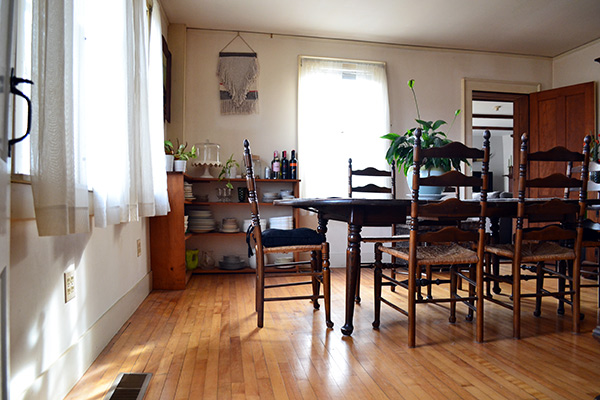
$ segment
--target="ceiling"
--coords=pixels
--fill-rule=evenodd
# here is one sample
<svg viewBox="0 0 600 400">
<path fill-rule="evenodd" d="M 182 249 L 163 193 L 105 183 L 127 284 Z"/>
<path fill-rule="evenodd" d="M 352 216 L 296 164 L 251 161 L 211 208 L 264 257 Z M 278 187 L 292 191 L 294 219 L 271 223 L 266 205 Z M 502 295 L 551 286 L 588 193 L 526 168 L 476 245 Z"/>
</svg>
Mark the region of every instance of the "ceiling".
<svg viewBox="0 0 600 400">
<path fill-rule="evenodd" d="M 293 35 L 387 43 L 402 45 L 482 51 L 549 57 L 555 57 L 600 38 L 600 0 L 344 0 L 160 0 L 161 4 L 170 23 L 184 24 L 189 28 L 194 28 Z"/>
</svg>

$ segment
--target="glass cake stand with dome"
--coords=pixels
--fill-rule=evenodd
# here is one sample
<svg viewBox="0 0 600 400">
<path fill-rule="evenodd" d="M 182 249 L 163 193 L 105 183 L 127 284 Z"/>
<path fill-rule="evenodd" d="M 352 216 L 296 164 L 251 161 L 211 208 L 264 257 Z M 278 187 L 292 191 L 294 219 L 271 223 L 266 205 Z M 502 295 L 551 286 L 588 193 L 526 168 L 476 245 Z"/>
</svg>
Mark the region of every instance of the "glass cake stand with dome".
<svg viewBox="0 0 600 400">
<path fill-rule="evenodd" d="M 220 157 L 220 145 L 215 143 L 210 143 L 208 138 L 205 143 L 199 143 L 195 145 L 197 150 L 197 160 L 199 160 L 191 165 L 204 167 L 203 174 L 199 177 L 204 178 L 214 178 L 210 172 L 210 166 L 221 166 Z"/>
</svg>

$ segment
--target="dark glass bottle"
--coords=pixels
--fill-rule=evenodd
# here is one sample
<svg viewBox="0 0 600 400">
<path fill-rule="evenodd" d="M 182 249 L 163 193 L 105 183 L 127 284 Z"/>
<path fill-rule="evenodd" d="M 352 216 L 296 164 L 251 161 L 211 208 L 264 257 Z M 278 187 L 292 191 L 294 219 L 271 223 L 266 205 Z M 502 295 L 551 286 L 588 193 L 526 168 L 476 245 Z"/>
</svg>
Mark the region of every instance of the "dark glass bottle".
<svg viewBox="0 0 600 400">
<path fill-rule="evenodd" d="M 281 165 L 278 153 L 277 151 L 274 151 L 274 155 L 273 159 L 271 163 L 271 171 L 272 179 L 280 179 L 281 177 Z"/>
<path fill-rule="evenodd" d="M 291 150 L 291 158 L 289 162 L 289 167 L 290 171 L 289 175 L 289 179 L 297 179 L 297 162 L 296 157 L 295 150 Z"/>
<path fill-rule="evenodd" d="M 287 158 L 287 153 L 286 151 L 282 151 L 281 170 L 281 178 L 284 179 L 289 179 L 290 173 L 289 166 L 289 162 Z"/>
</svg>

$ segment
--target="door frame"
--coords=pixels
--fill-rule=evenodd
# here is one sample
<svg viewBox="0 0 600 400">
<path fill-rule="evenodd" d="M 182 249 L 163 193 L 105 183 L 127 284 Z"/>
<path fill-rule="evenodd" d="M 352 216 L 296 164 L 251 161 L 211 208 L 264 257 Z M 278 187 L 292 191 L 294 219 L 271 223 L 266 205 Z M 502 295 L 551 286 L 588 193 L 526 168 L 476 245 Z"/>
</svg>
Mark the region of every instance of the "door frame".
<svg viewBox="0 0 600 400">
<path fill-rule="evenodd" d="M 472 146 L 472 109 L 473 91 L 496 92 L 506 93 L 525 94 L 541 91 L 541 83 L 529 82 L 503 81 L 468 78 L 461 79 L 462 95 L 462 128 L 461 139 L 464 144 L 470 147 Z"/>
</svg>

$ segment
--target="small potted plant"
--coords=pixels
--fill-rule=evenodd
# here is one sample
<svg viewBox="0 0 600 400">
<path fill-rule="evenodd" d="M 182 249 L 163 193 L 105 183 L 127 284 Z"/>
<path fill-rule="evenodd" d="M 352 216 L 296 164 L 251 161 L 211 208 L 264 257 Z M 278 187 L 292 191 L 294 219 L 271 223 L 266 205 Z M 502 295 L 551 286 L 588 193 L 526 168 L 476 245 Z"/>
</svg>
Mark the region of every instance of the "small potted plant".
<svg viewBox="0 0 600 400">
<path fill-rule="evenodd" d="M 229 158 L 223 165 L 221 171 L 218 176 L 219 180 L 223 180 L 225 177 L 228 181 L 225 186 L 230 189 L 233 189 L 233 185 L 231 183 L 229 179 L 235 178 L 236 174 L 237 174 L 237 170 L 240 166 L 237 161 L 233 160 L 233 153 Z"/>
<path fill-rule="evenodd" d="M 186 168 L 186 164 L 189 159 L 196 158 L 196 150 L 195 145 L 191 147 L 190 151 L 186 151 L 188 145 L 187 142 L 183 144 L 179 144 L 174 152 L 174 171 L 185 172 Z"/>
<path fill-rule="evenodd" d="M 422 131 L 421 142 L 421 148 L 441 147 L 451 142 L 447 137 L 446 133 L 440 130 L 442 126 L 447 124 L 445 120 L 428 121 L 421 119 L 420 113 L 416 96 L 414 89 L 414 79 L 410 79 L 407 83 L 412 92 L 415 104 L 417 115 L 416 121 L 418 126 L 409 129 L 402 135 L 394 133 L 389 133 L 381 137 L 391 141 L 386 155 L 386 159 L 391 165 L 394 160 L 399 172 L 403 172 L 406 177 L 410 189 L 413 176 L 408 173 L 412 170 L 415 137 L 414 133 L 419 126 Z M 453 168 L 460 168 L 461 159 L 425 159 L 420 172 L 422 176 L 437 175 L 449 171 Z M 461 110 L 457 109 L 454 114 L 454 118 L 448 131 L 450 131 L 455 121 Z"/>
<path fill-rule="evenodd" d="M 166 171 L 169 172 L 173 171 L 174 153 L 174 149 L 173 144 L 170 140 L 165 140 L 164 143 L 164 147 L 166 159 Z"/>
</svg>

